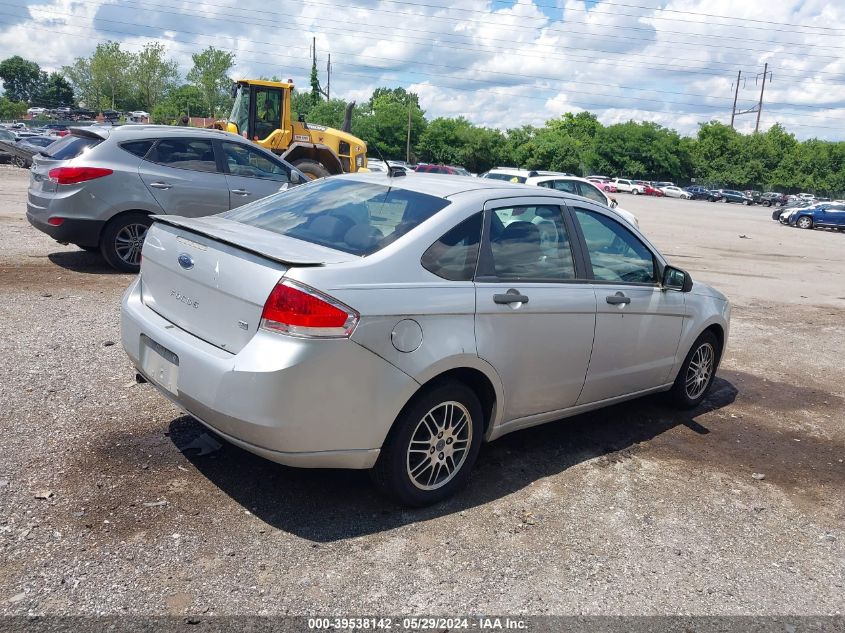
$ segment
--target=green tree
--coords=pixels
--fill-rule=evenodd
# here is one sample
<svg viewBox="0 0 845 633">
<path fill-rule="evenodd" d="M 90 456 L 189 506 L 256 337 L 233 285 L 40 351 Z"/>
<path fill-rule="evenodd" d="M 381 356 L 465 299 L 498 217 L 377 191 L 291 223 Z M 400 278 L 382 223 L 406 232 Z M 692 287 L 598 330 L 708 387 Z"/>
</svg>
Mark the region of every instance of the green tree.
<svg viewBox="0 0 845 633">
<path fill-rule="evenodd" d="M 353 116 L 353 132 L 371 146 L 370 156 L 378 157 L 378 149 L 386 159 L 405 159 L 409 113 L 410 117 L 411 146 L 415 147 L 427 124 L 423 112 L 419 107 L 417 95 L 402 90 L 376 89 L 371 100 L 358 108 L 357 116 Z M 403 94 L 405 101 L 401 100 Z"/>
<path fill-rule="evenodd" d="M 151 119 L 153 123 L 170 124 L 176 124 L 182 115 L 205 117 L 210 116 L 203 94 L 196 86 L 189 84 L 184 84 L 176 88 L 169 90 L 165 96 L 151 111 Z"/>
<path fill-rule="evenodd" d="M 12 56 L 0 62 L 0 79 L 3 83 L 5 97 L 11 101 L 24 102 L 29 102 L 38 90 L 44 80 L 45 76 L 37 63 L 25 59 L 19 56 Z"/>
<path fill-rule="evenodd" d="M 165 48 L 161 43 L 147 43 L 142 50 L 135 57 L 132 72 L 132 79 L 140 106 L 147 111 L 151 112 L 177 82 L 179 78 L 178 66 L 176 62 L 165 57 Z"/>
<path fill-rule="evenodd" d="M 130 53 L 121 49 L 119 43 L 114 41 L 109 41 L 98 44 L 90 60 L 90 72 L 96 83 L 101 86 L 104 98 L 96 106 L 88 105 L 89 108 L 102 108 L 109 107 L 114 109 L 129 96 L 130 88 L 130 73 L 135 57 Z"/>
<path fill-rule="evenodd" d="M 74 60 L 73 64 L 62 67 L 61 72 L 71 85 L 75 96 L 80 105 L 92 109 L 99 109 L 103 93 L 99 78 L 94 76 L 91 69 L 91 59 L 80 57 Z"/>
<path fill-rule="evenodd" d="M 27 103 L 20 101 L 12 101 L 4 96 L 0 96 L 0 120 L 4 120 L 17 119 L 22 117 L 26 114 L 27 108 Z"/>
<path fill-rule="evenodd" d="M 193 66 L 187 77 L 188 81 L 202 92 L 206 107 L 211 116 L 216 117 L 227 113 L 231 106 L 231 94 L 230 90 L 232 82 L 228 74 L 235 62 L 235 57 L 233 53 L 214 48 L 210 46 L 200 53 L 192 55 Z"/>
<path fill-rule="evenodd" d="M 68 81 L 59 73 L 53 72 L 48 76 L 32 99 L 32 104 L 40 106 L 50 108 L 75 105 L 74 90 Z"/>
</svg>

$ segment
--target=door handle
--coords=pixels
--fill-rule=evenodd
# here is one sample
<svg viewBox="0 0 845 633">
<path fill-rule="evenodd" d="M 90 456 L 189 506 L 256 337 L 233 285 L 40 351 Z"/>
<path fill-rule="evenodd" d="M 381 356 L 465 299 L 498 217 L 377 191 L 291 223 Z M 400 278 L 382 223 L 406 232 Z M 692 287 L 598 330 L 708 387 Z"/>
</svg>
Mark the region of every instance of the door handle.
<svg viewBox="0 0 845 633">
<path fill-rule="evenodd" d="M 231 193 L 242 196 L 247 196 L 251 195 L 251 192 L 247 190 L 243 189 L 234 189 L 229 191 L 231 192 Z"/>
<path fill-rule="evenodd" d="M 525 295 L 521 294 L 517 289 L 509 289 L 505 294 L 495 294 L 493 298 L 495 304 L 527 303 L 530 299 Z"/>
<path fill-rule="evenodd" d="M 168 189 L 172 187 L 172 184 L 165 182 L 153 182 L 149 184 L 151 187 L 164 190 Z"/>
<path fill-rule="evenodd" d="M 606 297 L 606 302 L 611 305 L 627 305 L 631 303 L 631 298 L 626 296 L 622 292 L 618 292 L 612 295 Z"/>
</svg>

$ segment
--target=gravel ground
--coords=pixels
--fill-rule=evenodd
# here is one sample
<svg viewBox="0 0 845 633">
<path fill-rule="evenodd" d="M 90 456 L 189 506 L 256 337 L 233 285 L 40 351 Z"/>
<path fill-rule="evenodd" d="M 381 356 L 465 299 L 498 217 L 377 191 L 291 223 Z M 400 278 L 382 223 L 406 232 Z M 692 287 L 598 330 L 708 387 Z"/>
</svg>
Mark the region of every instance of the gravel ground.
<svg viewBox="0 0 845 633">
<path fill-rule="evenodd" d="M 511 435 L 484 447 L 468 489 L 442 506 L 409 512 L 376 496 L 364 472 L 290 470 L 227 445 L 211 456 L 182 451 L 203 429 L 146 386 L 137 385 L 119 343 L 119 298 L 131 277 L 111 272 L 95 255 L 55 243 L 25 223 L 26 172 L 0 167 L 0 583 L 0 614 L 418 614 L 487 613 L 552 614 L 841 614 L 845 608 L 845 443 L 842 359 L 845 354 L 845 234 L 784 228 L 771 221 L 769 209 L 619 196 L 621 205 L 638 214 L 646 234 L 677 264 L 726 292 L 735 304 L 730 344 L 711 397 L 695 412 L 679 414 L 652 397 Z"/>
</svg>

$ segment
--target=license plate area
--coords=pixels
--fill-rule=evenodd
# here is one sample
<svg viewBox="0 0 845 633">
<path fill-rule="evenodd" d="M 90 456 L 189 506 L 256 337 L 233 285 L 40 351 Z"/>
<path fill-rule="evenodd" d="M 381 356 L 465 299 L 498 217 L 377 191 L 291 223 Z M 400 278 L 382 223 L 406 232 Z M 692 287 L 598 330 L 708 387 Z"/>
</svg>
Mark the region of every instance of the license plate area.
<svg viewBox="0 0 845 633">
<path fill-rule="evenodd" d="M 157 384 L 173 394 L 178 396 L 178 383 L 179 361 L 178 356 L 174 353 L 144 334 L 141 334 L 140 358 L 142 371 L 146 376 Z"/>
</svg>

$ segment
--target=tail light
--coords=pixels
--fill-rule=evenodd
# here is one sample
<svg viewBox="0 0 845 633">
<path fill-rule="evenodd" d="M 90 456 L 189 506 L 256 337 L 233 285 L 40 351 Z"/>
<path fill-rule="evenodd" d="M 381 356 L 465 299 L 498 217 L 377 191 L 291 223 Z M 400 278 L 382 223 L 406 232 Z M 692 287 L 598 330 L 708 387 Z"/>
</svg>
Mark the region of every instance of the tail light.
<svg viewBox="0 0 845 633">
<path fill-rule="evenodd" d="M 103 177 L 113 173 L 112 169 L 78 166 L 80 167 L 60 167 L 52 169 L 48 172 L 48 176 L 51 182 L 62 185 L 75 184 Z"/>
<path fill-rule="evenodd" d="M 264 329 L 307 338 L 348 338 L 356 326 L 360 316 L 358 312 L 338 301 L 308 286 L 289 280 L 282 280 L 276 285 L 265 303 L 260 325 Z"/>
</svg>

